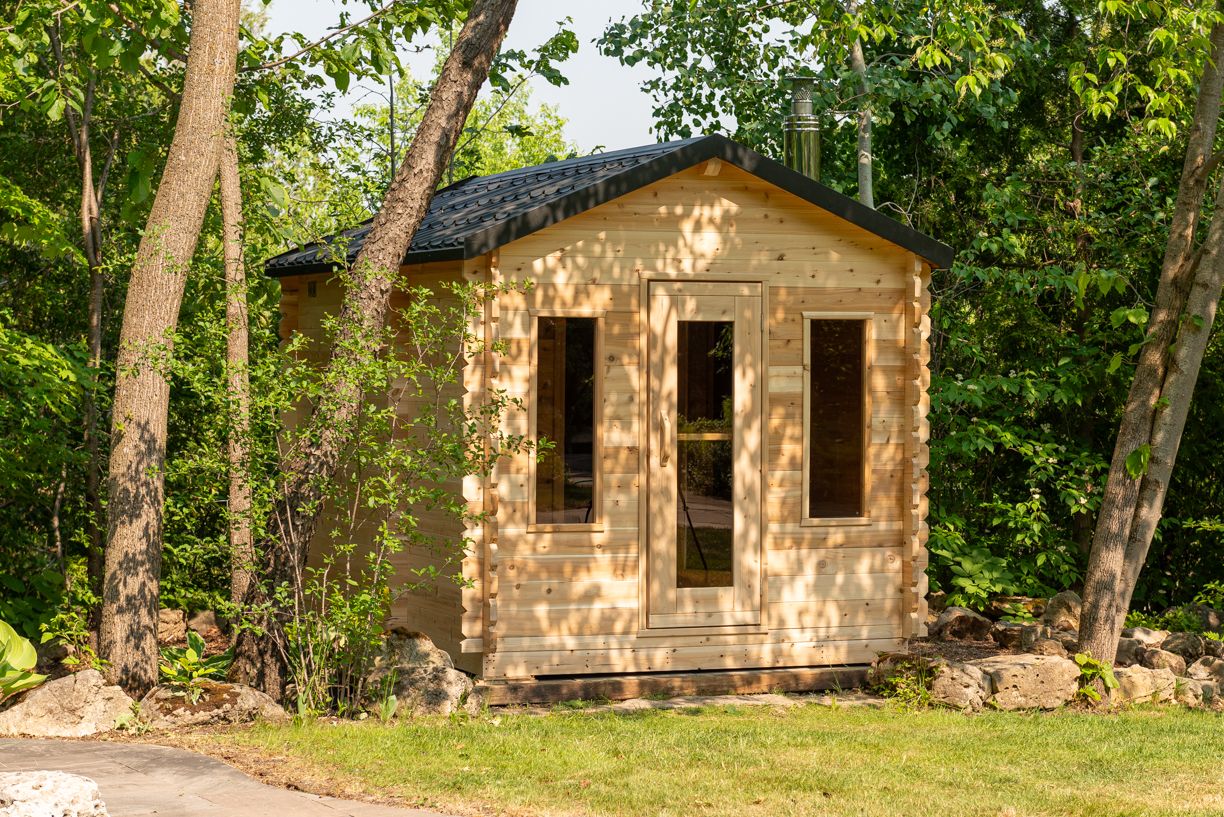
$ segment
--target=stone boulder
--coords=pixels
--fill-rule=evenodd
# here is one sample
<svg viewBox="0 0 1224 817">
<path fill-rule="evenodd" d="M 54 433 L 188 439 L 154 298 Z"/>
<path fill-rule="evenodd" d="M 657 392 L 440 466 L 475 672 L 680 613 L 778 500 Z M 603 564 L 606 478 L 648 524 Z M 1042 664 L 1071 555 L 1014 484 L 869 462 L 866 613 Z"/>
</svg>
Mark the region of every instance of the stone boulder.
<svg viewBox="0 0 1224 817">
<path fill-rule="evenodd" d="M 1057 594 L 1050 599 L 1042 616 L 1042 622 L 1056 630 L 1069 631 L 1078 631 L 1082 604 L 1080 597 L 1072 591 L 1064 591 Z"/>
<path fill-rule="evenodd" d="M 1186 632 L 1173 632 L 1165 639 L 1161 646 L 1162 650 L 1174 653 L 1182 657 L 1188 665 L 1204 655 L 1206 639 L 1198 634 Z"/>
<path fill-rule="evenodd" d="M 215 631 L 218 633 L 222 632 L 222 628 L 214 611 L 210 610 L 204 610 L 196 613 L 189 618 L 187 622 L 187 628 L 207 637 Z"/>
<path fill-rule="evenodd" d="M 1166 669 L 1178 676 L 1185 674 L 1187 666 L 1185 660 L 1178 654 L 1161 649 L 1148 649 L 1143 653 L 1142 666 L 1151 669 Z"/>
<path fill-rule="evenodd" d="M 1211 681 L 1218 685 L 1224 685 L 1224 659 L 1220 659 L 1209 656 L 1204 656 L 1187 667 L 1185 674 L 1189 678 L 1202 681 Z"/>
<path fill-rule="evenodd" d="M 990 640 L 993 623 L 985 617 L 967 608 L 959 607 L 948 607 L 940 615 L 930 630 L 931 637 L 943 640 L 960 640 L 981 641 Z"/>
<path fill-rule="evenodd" d="M 159 609 L 158 618 L 158 642 L 162 644 L 181 642 L 186 638 L 187 626 L 186 614 L 183 610 Z"/>
<path fill-rule="evenodd" d="M 1050 638 L 1059 642 L 1067 653 L 1074 654 L 1078 651 L 1079 636 L 1077 632 L 1064 630 L 1055 630 L 1051 633 Z"/>
<path fill-rule="evenodd" d="M 1224 641 L 1207 638 L 1204 641 L 1204 654 L 1211 657 L 1220 658 L 1224 658 Z"/>
<path fill-rule="evenodd" d="M 991 632 L 991 639 L 1001 647 L 1014 650 L 1020 649 L 1025 626 L 1020 624 L 998 621 L 993 626 Z"/>
<path fill-rule="evenodd" d="M 980 710 L 991 693 L 990 681 L 980 668 L 969 664 L 954 662 L 949 662 L 937 667 L 937 673 L 930 683 L 929 691 L 933 702 L 940 705 L 964 711 L 975 711 Z"/>
<path fill-rule="evenodd" d="M 0 736 L 67 737 L 82 737 L 113 730 L 117 723 L 130 719 L 133 702 L 119 687 L 107 685 L 102 675 L 96 670 L 88 669 L 47 682 L 26 692 L 12 705 L 0 712 Z"/>
<path fill-rule="evenodd" d="M 1036 640 L 1027 651 L 1031 654 L 1067 658 L 1068 652 L 1061 641 L 1050 638 L 1044 638 Z"/>
<path fill-rule="evenodd" d="M 1146 649 L 1139 639 L 1124 637 L 1119 640 L 1115 662 L 1115 666 L 1122 667 L 1137 665 L 1142 663 L 1143 654 Z"/>
<path fill-rule="evenodd" d="M 1191 679 L 1181 678 L 1177 681 L 1174 698 L 1177 703 L 1188 708 L 1201 708 L 1210 701 L 1210 693 L 1205 695 L 1202 682 Z"/>
<path fill-rule="evenodd" d="M 1167 668 L 1154 669 L 1142 666 L 1115 668 L 1114 674 L 1119 686 L 1111 694 L 1111 701 L 1121 704 L 1138 703 L 1169 703 L 1174 701 L 1178 683 L 1176 676 Z"/>
<path fill-rule="evenodd" d="M 247 686 L 209 681 L 198 682 L 201 693 L 195 702 L 186 691 L 179 687 L 164 685 L 154 687 L 140 702 L 139 719 L 153 729 L 169 729 L 192 726 L 247 723 L 258 720 L 278 722 L 288 720 L 289 716 L 276 701 L 264 693 Z"/>
<path fill-rule="evenodd" d="M 1068 703 L 1075 695 L 1078 689 L 1079 667 L 1069 659 L 1050 656 L 1025 654 L 995 656 L 970 662 L 988 677 L 991 687 L 990 703 L 1003 710 L 1041 709 L 1053 709 Z"/>
<path fill-rule="evenodd" d="M 0 813 L 6 817 L 107 817 L 108 813 L 102 800 L 96 783 L 91 779 L 58 771 L 34 771 L 30 772 L 0 772 Z"/>
<path fill-rule="evenodd" d="M 448 715 L 461 710 L 473 714 L 479 710 L 480 702 L 471 677 L 454 668 L 450 655 L 436 647 L 426 635 L 397 628 L 389 633 L 367 679 L 367 697 L 370 704 L 377 705 L 389 695 L 397 700 L 396 715 Z"/>
<path fill-rule="evenodd" d="M 1167 631 L 1161 630 L 1155 630 L 1144 627 L 1135 627 L 1122 630 L 1122 637 L 1137 640 L 1144 648 L 1157 648 L 1161 646 L 1166 638 L 1171 634 Z"/>
</svg>

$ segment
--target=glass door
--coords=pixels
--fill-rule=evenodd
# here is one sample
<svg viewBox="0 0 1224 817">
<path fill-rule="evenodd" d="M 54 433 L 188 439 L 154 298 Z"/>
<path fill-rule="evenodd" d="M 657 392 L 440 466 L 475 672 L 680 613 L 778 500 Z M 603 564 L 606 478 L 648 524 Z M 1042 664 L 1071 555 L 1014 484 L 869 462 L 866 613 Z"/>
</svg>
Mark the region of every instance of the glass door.
<svg viewBox="0 0 1224 817">
<path fill-rule="evenodd" d="M 763 372 L 760 285 L 693 282 L 657 282 L 650 285 L 649 314 L 649 391 L 648 432 L 650 436 L 648 508 L 648 626 L 660 627 L 753 625 L 760 623 L 761 479 L 762 444 L 761 395 Z"/>
</svg>

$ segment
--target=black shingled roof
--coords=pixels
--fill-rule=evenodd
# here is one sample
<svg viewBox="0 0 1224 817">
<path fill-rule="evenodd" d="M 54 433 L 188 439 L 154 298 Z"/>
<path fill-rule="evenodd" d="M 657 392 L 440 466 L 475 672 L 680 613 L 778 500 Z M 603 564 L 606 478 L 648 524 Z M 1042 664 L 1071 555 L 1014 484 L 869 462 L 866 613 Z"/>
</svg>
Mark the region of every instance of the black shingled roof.
<svg viewBox="0 0 1224 817">
<path fill-rule="evenodd" d="M 482 177 L 471 177 L 437 191 L 403 263 L 470 259 L 622 195 L 713 158 L 719 158 L 772 183 L 856 225 L 913 252 L 941 269 L 952 264 L 953 249 L 782 165 L 718 134 L 558 161 Z M 276 277 L 329 271 L 345 247 L 350 262 L 354 260 L 371 226 L 369 221 L 317 243 L 270 258 L 265 271 Z"/>
</svg>

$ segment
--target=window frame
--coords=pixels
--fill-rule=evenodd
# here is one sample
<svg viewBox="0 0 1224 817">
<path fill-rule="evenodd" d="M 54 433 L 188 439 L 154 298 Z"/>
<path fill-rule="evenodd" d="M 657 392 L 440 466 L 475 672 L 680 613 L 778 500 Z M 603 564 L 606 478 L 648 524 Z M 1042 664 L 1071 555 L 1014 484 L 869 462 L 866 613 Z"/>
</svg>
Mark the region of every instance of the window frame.
<svg viewBox="0 0 1224 817">
<path fill-rule="evenodd" d="M 805 311 L 801 313 L 803 356 L 802 373 L 802 456 L 800 525 L 806 527 L 864 526 L 872 524 L 871 511 L 871 469 L 870 465 L 872 420 L 871 380 L 874 356 L 874 324 L 876 313 L 869 312 Z M 811 449 L 811 374 L 812 368 L 811 323 L 817 320 L 859 321 L 863 326 L 863 369 L 861 402 L 863 415 L 863 428 L 861 463 L 862 516 L 814 517 L 810 515 Z"/>
<path fill-rule="evenodd" d="M 528 310 L 530 322 L 530 338 L 527 363 L 530 375 L 530 386 L 528 398 L 528 438 L 534 446 L 539 437 L 538 418 L 539 395 L 538 391 L 539 318 L 582 318 L 595 320 L 595 379 L 592 398 L 593 439 L 592 444 L 592 522 L 561 522 L 541 523 L 537 521 L 537 476 L 539 464 L 534 448 L 529 452 L 527 533 L 570 532 L 602 532 L 605 526 L 603 512 L 603 432 L 605 367 L 603 363 L 605 309 L 570 308 L 533 308 Z"/>
</svg>

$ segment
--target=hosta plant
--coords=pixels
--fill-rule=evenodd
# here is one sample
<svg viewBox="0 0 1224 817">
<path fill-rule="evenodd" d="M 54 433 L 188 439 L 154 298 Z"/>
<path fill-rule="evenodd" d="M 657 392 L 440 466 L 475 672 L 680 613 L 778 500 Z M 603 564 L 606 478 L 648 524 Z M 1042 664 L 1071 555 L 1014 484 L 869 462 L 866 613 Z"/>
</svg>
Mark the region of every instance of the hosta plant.
<svg viewBox="0 0 1224 817">
<path fill-rule="evenodd" d="M 161 649 L 162 660 L 160 667 L 160 674 L 166 683 L 183 691 L 194 703 L 198 702 L 203 692 L 200 682 L 206 680 L 223 680 L 233 658 L 232 649 L 210 657 L 205 657 L 206 644 L 203 638 L 195 631 L 189 631 L 187 635 L 187 646 L 183 648 L 167 647 Z"/>
<path fill-rule="evenodd" d="M 0 619 L 0 703 L 16 694 L 37 686 L 46 680 L 46 676 L 33 672 L 37 661 L 37 653 L 30 641 L 20 635 L 7 623 Z"/>
</svg>

